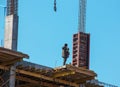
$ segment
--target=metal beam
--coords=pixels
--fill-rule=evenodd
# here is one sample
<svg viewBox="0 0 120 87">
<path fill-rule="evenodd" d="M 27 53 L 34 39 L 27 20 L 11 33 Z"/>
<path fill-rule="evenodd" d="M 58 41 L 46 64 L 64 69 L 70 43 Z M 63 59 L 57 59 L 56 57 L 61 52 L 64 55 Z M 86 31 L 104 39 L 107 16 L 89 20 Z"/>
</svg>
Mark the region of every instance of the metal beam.
<svg viewBox="0 0 120 87">
<path fill-rule="evenodd" d="M 85 28 L 86 18 L 86 0 L 79 0 L 79 18 L 78 22 L 79 26 L 78 28 L 78 32 L 85 32 Z"/>
</svg>

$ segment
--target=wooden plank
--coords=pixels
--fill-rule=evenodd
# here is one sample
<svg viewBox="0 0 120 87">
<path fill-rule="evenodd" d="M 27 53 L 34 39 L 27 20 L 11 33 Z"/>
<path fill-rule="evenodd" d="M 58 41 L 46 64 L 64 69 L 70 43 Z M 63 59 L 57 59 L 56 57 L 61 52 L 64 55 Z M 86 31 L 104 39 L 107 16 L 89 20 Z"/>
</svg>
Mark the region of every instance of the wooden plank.
<svg viewBox="0 0 120 87">
<path fill-rule="evenodd" d="M 72 65 L 68 65 L 65 67 L 69 70 L 75 71 L 75 72 L 83 74 L 87 76 L 93 76 L 93 77 L 97 76 L 97 74 L 90 70 L 84 69 L 78 67 L 70 66 Z"/>
<path fill-rule="evenodd" d="M 89 80 L 93 80 L 95 78 L 93 77 L 85 77 L 87 78 L 82 78 L 75 80 L 75 82 L 81 84 L 79 83 L 84 83 Z"/>
<path fill-rule="evenodd" d="M 1 53 L 0 54 L 0 59 L 5 60 L 9 60 L 14 58 L 15 57 L 7 54 Z"/>
<path fill-rule="evenodd" d="M 54 78 L 66 76 L 70 75 L 74 75 L 77 74 L 73 71 L 62 71 L 64 72 L 59 72 L 54 74 L 53 77 Z"/>
<path fill-rule="evenodd" d="M 28 58 L 30 57 L 26 54 L 24 54 L 20 52 L 11 50 L 6 48 L 0 47 L 0 53 L 2 53 L 14 56 L 24 58 Z"/>
<path fill-rule="evenodd" d="M 14 63 L 22 61 L 23 58 L 14 58 L 13 60 L 5 61 L 2 63 L 0 63 L 0 65 L 5 65 L 3 66 L 14 64 Z"/>
<path fill-rule="evenodd" d="M 5 70 L 9 70 L 9 67 L 8 67 L 1 65 L 0 64 L 0 69 Z"/>
<path fill-rule="evenodd" d="M 38 78 L 44 79 L 50 81 L 52 81 L 58 83 L 65 84 L 70 86 L 79 87 L 79 85 L 75 83 L 70 82 L 65 80 L 58 79 L 56 78 L 48 77 L 44 75 L 39 74 L 27 71 L 21 70 L 16 69 L 16 72 L 23 74 L 32 76 Z"/>
<path fill-rule="evenodd" d="M 37 86 L 41 86 L 54 87 L 58 87 L 58 85 L 48 82 L 41 81 L 39 80 L 40 81 L 33 80 L 30 78 L 28 78 L 20 76 L 16 76 L 16 79 L 27 82 L 29 82 L 29 84 L 24 86 L 29 86 L 30 87 L 34 85 L 35 86 L 36 85 Z M 21 86 L 20 85 L 20 87 L 21 87 Z"/>
<path fill-rule="evenodd" d="M 27 83 L 25 84 L 20 85 L 22 84 L 20 84 L 15 87 L 35 87 L 36 85 L 32 83 Z"/>
</svg>

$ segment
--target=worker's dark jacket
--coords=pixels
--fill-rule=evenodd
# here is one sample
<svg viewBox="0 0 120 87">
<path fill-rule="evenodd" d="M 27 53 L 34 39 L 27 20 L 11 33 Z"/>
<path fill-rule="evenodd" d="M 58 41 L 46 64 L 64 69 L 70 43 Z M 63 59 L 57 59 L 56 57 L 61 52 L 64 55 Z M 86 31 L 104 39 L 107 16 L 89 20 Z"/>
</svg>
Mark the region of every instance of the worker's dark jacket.
<svg viewBox="0 0 120 87">
<path fill-rule="evenodd" d="M 62 57 L 64 58 L 68 58 L 69 56 L 69 49 L 67 47 L 63 47 L 62 50 Z"/>
</svg>

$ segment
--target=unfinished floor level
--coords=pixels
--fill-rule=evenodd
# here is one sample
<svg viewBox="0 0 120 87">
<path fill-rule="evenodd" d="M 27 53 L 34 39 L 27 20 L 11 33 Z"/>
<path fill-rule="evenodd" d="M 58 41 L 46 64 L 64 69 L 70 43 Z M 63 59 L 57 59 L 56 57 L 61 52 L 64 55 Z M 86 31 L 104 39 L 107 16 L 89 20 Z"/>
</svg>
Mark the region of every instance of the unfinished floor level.
<svg viewBox="0 0 120 87">
<path fill-rule="evenodd" d="M 36 64 L 24 61 L 23 62 L 23 58 L 28 58 L 29 56 L 20 52 L 13 51 L 5 48 L 0 47 L 0 80 L 0 87 L 8 87 L 7 85 L 9 82 L 9 74 L 10 66 L 15 65 L 16 67 L 16 87 L 59 87 L 61 86 L 66 87 L 64 86 L 71 87 L 79 87 L 80 85 L 81 84 L 85 84 L 87 80 L 92 80 L 98 75 L 95 72 L 90 70 L 77 67 L 71 65 L 67 65 L 54 68 L 49 67 Z M 87 85 L 85 86 L 87 87 Z"/>
</svg>

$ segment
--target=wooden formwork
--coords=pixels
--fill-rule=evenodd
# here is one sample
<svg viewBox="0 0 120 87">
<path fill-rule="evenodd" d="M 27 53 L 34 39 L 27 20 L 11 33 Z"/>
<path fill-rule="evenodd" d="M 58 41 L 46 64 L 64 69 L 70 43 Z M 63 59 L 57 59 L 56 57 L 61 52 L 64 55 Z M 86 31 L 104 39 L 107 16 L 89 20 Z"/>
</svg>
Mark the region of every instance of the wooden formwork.
<svg viewBox="0 0 120 87">
<path fill-rule="evenodd" d="M 18 52 L 2 48 L 0 48 L 0 69 L 2 70 L 9 71 L 10 67 L 12 64 L 16 64 L 16 87 L 41 87 L 39 86 L 46 87 L 57 87 L 64 86 L 75 87 L 79 87 L 79 85 L 84 83 L 88 80 L 94 79 L 97 76 L 96 73 L 90 70 L 81 68 L 80 67 L 76 67 L 71 65 L 66 65 L 54 68 L 52 68 L 45 66 L 35 64 L 28 62 L 25 61 L 21 61 L 24 58 L 24 57 L 28 57 L 28 55 Z"/>
</svg>

